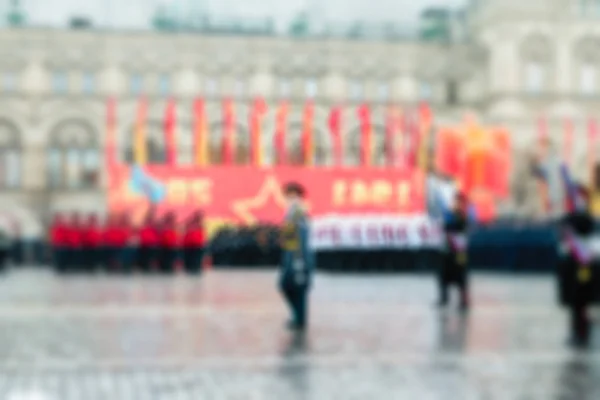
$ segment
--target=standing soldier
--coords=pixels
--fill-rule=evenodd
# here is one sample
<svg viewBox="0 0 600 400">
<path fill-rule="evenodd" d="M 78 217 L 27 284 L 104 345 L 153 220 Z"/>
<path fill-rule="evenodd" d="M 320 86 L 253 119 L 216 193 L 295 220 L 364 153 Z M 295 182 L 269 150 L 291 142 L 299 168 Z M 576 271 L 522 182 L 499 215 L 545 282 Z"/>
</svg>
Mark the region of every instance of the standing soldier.
<svg viewBox="0 0 600 400">
<path fill-rule="evenodd" d="M 68 260 L 67 267 L 72 272 L 77 272 L 82 266 L 82 226 L 79 213 L 73 213 L 71 219 L 66 227 L 67 246 Z"/>
<path fill-rule="evenodd" d="M 564 283 L 567 295 L 565 296 L 570 310 L 570 327 L 572 344 L 579 346 L 586 346 L 590 340 L 591 324 L 588 309 L 594 298 L 593 268 L 594 256 L 591 241 L 594 235 L 594 220 L 590 211 L 589 198 L 589 192 L 585 187 L 573 184 L 564 165 L 562 171 L 568 194 L 568 212 L 562 220 L 562 243 L 566 253 L 562 263 L 561 273 Z"/>
<path fill-rule="evenodd" d="M 64 218 L 59 214 L 55 214 L 49 230 L 49 240 L 51 248 L 53 266 L 58 273 L 62 273 L 65 272 L 67 262 L 66 255 L 66 246 L 67 240 L 66 233 L 66 229 Z"/>
<path fill-rule="evenodd" d="M 281 244 L 282 250 L 281 271 L 279 285 L 284 297 L 292 312 L 292 319 L 289 324 L 290 329 L 302 330 L 306 329 L 308 309 L 307 295 L 310 288 L 313 268 L 313 259 L 309 245 L 309 223 L 307 215 L 302 203 L 305 193 L 304 187 L 297 183 L 288 183 L 284 188 L 284 194 L 288 203 L 288 210 L 281 231 Z"/>
<path fill-rule="evenodd" d="M 102 237 L 97 216 L 93 214 L 89 216 L 89 217 L 83 229 L 82 238 L 82 245 L 85 250 L 84 263 L 91 273 L 101 262 L 101 247 Z"/>
<path fill-rule="evenodd" d="M 134 228 L 128 216 L 125 214 L 120 217 L 119 225 L 117 230 L 118 234 L 117 236 L 118 240 L 117 244 L 120 250 L 119 253 L 119 262 L 122 273 L 131 273 L 134 269 L 134 264 L 136 261 L 136 249 L 134 241 Z"/>
<path fill-rule="evenodd" d="M 113 271 L 117 262 L 117 255 L 118 253 L 115 244 L 117 240 L 116 235 L 117 220 L 115 215 L 109 215 L 105 221 L 101 231 L 102 249 L 102 267 L 106 272 Z"/>
<path fill-rule="evenodd" d="M 189 218 L 183 240 L 183 255 L 185 271 L 191 274 L 199 274 L 201 271 L 203 257 L 205 246 L 205 235 L 203 223 L 203 217 L 201 212 L 196 212 Z"/>
<path fill-rule="evenodd" d="M 138 251 L 138 265 L 142 273 L 148 273 L 152 271 L 152 268 L 158 260 L 159 256 L 158 250 L 160 245 L 160 240 L 159 233 L 155 218 L 154 211 L 151 209 L 147 214 L 144 222 L 139 231 L 139 243 L 140 245 Z"/>
<path fill-rule="evenodd" d="M 443 307 L 448 304 L 449 296 L 449 290 L 452 285 L 456 285 L 460 293 L 460 306 L 462 310 L 468 310 L 470 303 L 468 285 L 467 238 L 467 232 L 469 223 L 468 206 L 468 202 L 467 198 L 464 194 L 458 193 L 455 197 L 454 206 L 452 211 L 444 210 L 444 218 L 443 225 L 445 234 L 446 250 L 443 256 L 443 262 L 438 274 L 439 294 L 438 306 Z"/>
<path fill-rule="evenodd" d="M 178 255 L 179 237 L 177 229 L 175 214 L 171 212 L 166 215 L 164 221 L 160 236 L 160 250 L 161 254 L 160 259 L 160 273 L 167 274 L 174 272 L 174 268 Z"/>
</svg>

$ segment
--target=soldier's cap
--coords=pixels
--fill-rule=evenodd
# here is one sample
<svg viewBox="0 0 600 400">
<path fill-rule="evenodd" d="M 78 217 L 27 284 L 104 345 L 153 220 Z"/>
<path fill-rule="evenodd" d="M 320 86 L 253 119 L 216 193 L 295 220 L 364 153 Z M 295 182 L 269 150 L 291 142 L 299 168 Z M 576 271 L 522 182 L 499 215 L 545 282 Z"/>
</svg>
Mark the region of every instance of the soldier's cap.
<svg viewBox="0 0 600 400">
<path fill-rule="evenodd" d="M 287 182 L 289 183 L 285 184 L 283 190 L 284 194 L 289 195 L 296 195 L 300 197 L 304 197 L 306 193 L 304 186 L 297 182 Z"/>
</svg>

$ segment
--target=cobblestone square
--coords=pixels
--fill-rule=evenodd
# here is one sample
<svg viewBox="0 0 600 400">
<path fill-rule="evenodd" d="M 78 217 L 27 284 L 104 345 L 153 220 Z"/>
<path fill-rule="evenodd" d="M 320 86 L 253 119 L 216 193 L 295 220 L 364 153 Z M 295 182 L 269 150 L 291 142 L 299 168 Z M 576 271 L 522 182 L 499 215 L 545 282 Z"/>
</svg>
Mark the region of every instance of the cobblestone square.
<svg viewBox="0 0 600 400">
<path fill-rule="evenodd" d="M 98 276 L 59 277 L 37 269 L 8 273 L 0 282 L 0 400 L 191 399 L 433 399 L 572 400 L 600 399 L 600 336 L 596 336 L 593 348 L 586 352 L 571 350 L 566 344 L 566 313 L 555 304 L 553 279 L 548 276 L 475 275 L 472 282 L 474 306 L 469 315 L 461 315 L 453 309 L 439 311 L 433 307 L 436 285 L 431 275 L 317 275 L 311 301 L 311 327 L 305 335 L 294 335 L 284 328 L 287 312 L 276 291 L 274 271 L 210 271 L 201 278 Z"/>
</svg>

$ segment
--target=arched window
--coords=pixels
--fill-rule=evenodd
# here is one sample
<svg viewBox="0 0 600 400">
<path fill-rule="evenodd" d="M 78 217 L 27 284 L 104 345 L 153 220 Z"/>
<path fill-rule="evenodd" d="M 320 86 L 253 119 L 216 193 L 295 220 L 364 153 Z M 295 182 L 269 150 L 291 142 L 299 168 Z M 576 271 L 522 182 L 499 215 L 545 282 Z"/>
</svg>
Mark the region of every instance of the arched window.
<svg viewBox="0 0 600 400">
<path fill-rule="evenodd" d="M 550 41 L 545 37 L 541 35 L 532 35 L 524 40 L 521 47 L 523 86 L 525 91 L 530 94 L 539 94 L 548 90 L 552 81 L 553 65 L 553 50 Z"/>
<path fill-rule="evenodd" d="M 361 80 L 357 79 L 353 79 L 350 83 L 349 90 L 349 96 L 350 100 L 355 101 L 359 101 L 364 100 L 365 93 L 365 89 L 364 84 Z"/>
<path fill-rule="evenodd" d="M 300 120 L 289 124 L 287 128 L 286 148 L 288 159 L 288 163 L 292 165 L 305 165 L 302 142 L 304 126 Z M 319 125 L 315 123 L 312 130 L 313 156 L 312 164 L 320 166 L 328 165 L 332 159 L 331 155 L 332 151 L 329 136 L 323 131 L 319 129 Z"/>
<path fill-rule="evenodd" d="M 575 70 L 577 86 L 576 90 L 581 94 L 587 96 L 596 94 L 598 91 L 598 75 L 600 71 L 600 58 L 599 54 L 600 50 L 600 40 L 597 38 L 587 37 L 578 42 L 575 46 L 574 57 L 576 64 Z"/>
<path fill-rule="evenodd" d="M 281 77 L 278 81 L 277 92 L 277 96 L 280 98 L 286 99 L 290 97 L 292 91 L 291 88 L 292 86 L 290 78 L 286 77 Z"/>
<path fill-rule="evenodd" d="M 51 133 L 47 157 L 48 185 L 53 188 L 83 189 L 96 187 L 98 180 L 102 157 L 94 129 L 85 121 L 72 120 L 60 123 Z"/>
<path fill-rule="evenodd" d="M 160 121 L 153 120 L 148 122 L 145 126 L 147 163 L 152 164 L 163 164 L 166 160 L 166 149 L 164 137 L 164 124 Z M 136 160 L 135 138 L 138 133 L 135 125 L 131 127 L 126 135 L 125 151 L 123 159 L 126 163 L 133 164 Z"/>
<path fill-rule="evenodd" d="M 18 132 L 15 126 L 10 122 L 0 120 L 0 187 L 4 189 L 12 189 L 20 187 L 22 182 L 22 154 Z"/>
</svg>

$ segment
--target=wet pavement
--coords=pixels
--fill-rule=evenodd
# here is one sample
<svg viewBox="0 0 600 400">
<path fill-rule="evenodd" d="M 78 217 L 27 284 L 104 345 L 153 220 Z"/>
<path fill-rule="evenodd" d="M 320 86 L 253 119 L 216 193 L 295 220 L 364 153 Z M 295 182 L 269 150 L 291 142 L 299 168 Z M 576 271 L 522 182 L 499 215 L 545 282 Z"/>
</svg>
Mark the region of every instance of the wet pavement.
<svg viewBox="0 0 600 400">
<path fill-rule="evenodd" d="M 436 286 L 431 276 L 393 275 L 318 275 L 311 301 L 311 329 L 304 335 L 294 335 L 283 327 L 288 314 L 275 289 L 275 273 L 268 271 L 210 272 L 201 278 L 171 277 L 59 277 L 40 271 L 31 270 L 12 273 L 0 280 L 0 399 L 16 400 L 171 399 L 276 399 L 289 400 L 336 399 L 467 399 L 561 400 L 600 399 L 600 326 L 591 351 L 575 351 L 566 346 L 566 315 L 556 304 L 552 277 L 530 276 L 477 275 L 472 279 L 474 308 L 467 316 L 451 308 L 440 312 L 433 307 Z M 595 321 L 600 321 L 600 312 L 594 312 Z"/>
</svg>

